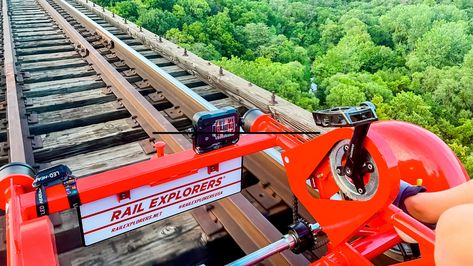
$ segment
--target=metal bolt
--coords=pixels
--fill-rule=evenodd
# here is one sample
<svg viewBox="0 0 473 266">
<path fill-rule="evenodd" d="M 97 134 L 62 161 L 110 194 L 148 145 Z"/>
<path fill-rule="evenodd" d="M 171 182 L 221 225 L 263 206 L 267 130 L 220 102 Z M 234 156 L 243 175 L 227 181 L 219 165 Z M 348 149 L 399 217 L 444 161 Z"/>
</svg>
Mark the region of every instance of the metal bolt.
<svg viewBox="0 0 473 266">
<path fill-rule="evenodd" d="M 345 171 L 347 175 L 351 175 L 351 173 L 352 173 L 350 168 L 345 168 Z"/>
<path fill-rule="evenodd" d="M 374 167 L 371 163 L 367 163 L 367 169 L 371 171 L 375 168 Z"/>
<path fill-rule="evenodd" d="M 340 175 L 341 177 L 342 172 L 340 168 L 338 168 L 336 169 L 337 175 Z"/>
<path fill-rule="evenodd" d="M 276 95 L 274 91 L 273 91 L 271 96 L 270 103 L 269 101 L 270 105 L 274 105 L 278 103 L 276 100 Z"/>
<path fill-rule="evenodd" d="M 160 35 L 158 39 L 161 44 L 162 42 L 162 37 Z"/>
<path fill-rule="evenodd" d="M 105 12 L 105 7 L 102 7 L 102 12 Z"/>
<path fill-rule="evenodd" d="M 187 56 L 188 56 L 187 50 L 188 49 L 184 48 L 184 54 L 182 55 Z"/>
<path fill-rule="evenodd" d="M 347 144 L 348 145 L 344 145 L 344 147 L 343 147 L 345 151 L 348 151 L 349 149 L 349 145 Z"/>
<path fill-rule="evenodd" d="M 142 30 L 142 26 L 139 27 L 140 32 L 144 31 Z"/>
<path fill-rule="evenodd" d="M 358 187 L 358 191 L 357 189 L 358 193 L 362 194 L 363 193 L 363 189 L 359 188 Z"/>
<path fill-rule="evenodd" d="M 112 12 L 112 17 L 115 18 L 115 14 L 116 13 Z"/>
<path fill-rule="evenodd" d="M 224 74 L 223 69 L 220 65 L 219 72 L 219 73 L 222 77 Z"/>
</svg>

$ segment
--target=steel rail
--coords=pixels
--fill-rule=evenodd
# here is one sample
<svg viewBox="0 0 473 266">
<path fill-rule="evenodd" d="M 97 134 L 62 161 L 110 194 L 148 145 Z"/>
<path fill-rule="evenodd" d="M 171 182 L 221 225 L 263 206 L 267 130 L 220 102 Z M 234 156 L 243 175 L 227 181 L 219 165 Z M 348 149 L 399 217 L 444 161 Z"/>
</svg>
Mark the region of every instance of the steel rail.
<svg viewBox="0 0 473 266">
<path fill-rule="evenodd" d="M 72 41 L 80 44 L 82 48 L 88 50 L 86 57 L 93 65 L 97 72 L 101 73 L 103 78 L 117 88 L 128 102 L 133 103 L 133 107 L 138 111 L 139 116 L 144 116 L 146 120 L 156 132 L 163 131 L 175 131 L 176 129 L 140 94 L 135 90 L 133 86 L 114 69 L 100 54 L 95 48 L 89 43 L 45 0 L 39 0 L 39 2 L 71 39 Z M 238 194 L 229 198 L 223 199 L 215 203 L 216 206 L 227 206 L 223 208 L 232 208 L 232 214 L 226 219 L 233 220 L 238 220 L 239 217 L 245 217 L 247 213 L 254 213 L 248 227 L 242 227 L 239 225 L 235 227 L 226 227 L 227 231 L 233 236 L 239 236 L 246 235 L 249 240 L 258 238 L 257 247 L 266 245 L 280 238 L 282 234 L 270 223 L 263 217 L 249 201 L 240 194 Z M 187 150 L 192 148 L 191 143 L 181 136 L 171 135 L 163 135 L 163 140 L 171 143 L 170 147 L 173 152 Z M 276 256 L 270 259 L 271 264 L 275 265 L 288 264 L 297 264 L 309 262 L 301 255 L 297 255 L 290 253 Z M 71 9 L 76 10 L 66 3 L 61 2 Z M 162 124 L 169 124 L 163 127 Z M 254 250 L 244 250 L 249 252 Z M 67 11 L 67 8 L 62 7 Z"/>
<path fill-rule="evenodd" d="M 10 18 L 8 10 L 8 5 L 6 0 L 2 0 L 3 10 L 2 9 L 3 21 L 3 31 L 4 53 L 4 68 L 6 83 L 7 117 L 8 125 L 8 142 L 10 150 L 9 152 L 10 162 L 25 162 L 31 164 L 33 164 L 31 143 L 25 141 L 29 134 L 26 120 L 20 109 L 24 109 L 24 103 L 20 103 L 22 93 L 17 84 L 16 79 L 17 75 L 15 49 L 13 39 L 13 35 L 11 31 Z"/>
<path fill-rule="evenodd" d="M 278 119 L 289 124 L 297 131 L 318 131 L 323 132 L 330 131 L 323 128 L 317 127 L 313 122 L 312 113 L 277 96 L 273 98 L 272 93 L 244 79 L 233 74 L 206 60 L 205 60 L 175 44 L 123 18 L 88 0 L 73 0 L 99 16 L 114 26 L 126 32 L 131 36 L 141 41 L 152 49 L 156 51 L 166 58 L 182 68 L 191 72 L 202 80 L 205 80 L 214 87 L 220 89 L 239 102 L 249 106 L 256 107 L 268 113 L 270 112 L 277 115 Z M 294 113 L 299 114 L 294 118 Z"/>
<path fill-rule="evenodd" d="M 174 126 L 135 89 L 133 85 L 128 82 L 94 47 L 61 16 L 46 0 L 38 0 L 41 5 L 56 22 L 58 25 L 73 42 L 81 46 L 79 49 L 83 49 L 86 54 L 86 58 L 92 65 L 95 71 L 100 74 L 102 79 L 108 84 L 112 85 L 112 90 L 116 89 L 125 100 L 123 102 L 127 109 L 133 114 L 139 114 L 139 118 L 144 120 L 154 131 L 172 131 L 176 130 Z M 161 139 L 167 143 L 171 148 L 176 149 L 184 143 L 188 143 L 188 140 L 183 136 L 160 135 Z M 153 132 L 147 132 L 151 135 Z"/>
<path fill-rule="evenodd" d="M 129 65 L 139 71 L 139 75 L 147 80 L 155 88 L 160 88 L 167 99 L 175 104 L 179 103 L 182 110 L 187 117 L 192 117 L 196 112 L 203 111 L 211 111 L 216 109 L 216 107 L 160 68 L 155 64 L 125 43 L 91 19 L 63 0 L 53 0 L 90 31 L 96 32 L 110 44 L 117 55 Z M 245 157 L 244 166 L 259 179 L 262 183 L 270 185 L 272 190 L 287 204 L 291 206 L 293 202 L 293 198 L 292 194 L 279 153 L 274 148 L 270 150 L 258 153 Z M 315 221 L 305 209 L 301 206 L 300 211 L 302 216 L 312 222 Z M 266 169 L 262 169 L 263 164 Z"/>
</svg>

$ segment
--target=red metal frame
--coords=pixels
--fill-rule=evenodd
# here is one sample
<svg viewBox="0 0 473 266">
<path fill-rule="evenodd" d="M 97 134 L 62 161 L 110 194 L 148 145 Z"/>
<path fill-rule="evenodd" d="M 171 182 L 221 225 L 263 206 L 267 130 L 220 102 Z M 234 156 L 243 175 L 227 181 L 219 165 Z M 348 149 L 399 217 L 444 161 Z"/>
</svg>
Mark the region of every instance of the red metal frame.
<svg viewBox="0 0 473 266">
<path fill-rule="evenodd" d="M 434 138 L 426 131 L 409 124 L 396 122 L 381 122 L 373 125 L 365 142 L 365 146 L 377 165 L 380 177 L 378 190 L 373 198 L 367 201 L 352 201 L 330 200 L 330 196 L 338 191 L 328 168 L 328 155 L 333 146 L 340 141 L 351 138 L 352 130 L 347 128 L 334 130 L 308 142 L 298 134 L 263 134 L 242 136 L 237 144 L 208 153 L 197 155 L 191 150 L 169 155 L 156 157 L 148 161 L 142 162 L 78 179 L 77 186 L 82 204 L 86 203 L 146 185 L 156 185 L 180 178 L 198 169 L 234 158 L 247 155 L 276 146 L 281 147 L 284 151 L 282 155 L 291 188 L 294 193 L 322 227 L 330 240 L 328 254 L 313 265 L 372 265 L 368 260 L 380 254 L 401 240 L 394 230 L 394 226 L 418 241 L 422 255 L 420 259 L 402 264 L 433 265 L 434 232 L 390 204 L 399 191 L 399 181 L 401 177 L 409 181 L 413 176 L 407 177 L 400 175 L 415 166 L 418 173 L 437 178 L 438 183 L 427 180 L 428 188 L 440 190 L 466 181 L 468 177 L 453 153 L 438 138 Z M 7 245 L 9 265 L 53 265 L 58 263 L 53 232 L 50 220 L 47 216 L 38 218 L 36 214 L 35 195 L 31 188 L 32 178 L 22 174 L 10 174 L 0 178 L 0 207 L 6 209 L 7 221 Z M 66 210 L 69 206 L 64 187 L 60 184 L 46 189 L 50 213 Z M 267 132 L 290 131 L 267 115 L 262 115 L 255 119 L 250 131 Z M 425 163 L 413 155 L 400 154 L 395 148 L 399 142 L 405 142 L 420 155 L 425 155 L 425 145 L 439 152 L 443 152 L 441 161 L 436 158 L 428 160 L 424 156 L 420 157 Z M 306 180 L 313 177 L 320 193 L 320 198 L 313 197 L 307 189 Z M 460 175 L 449 178 L 447 170 Z M 406 134 L 415 134 L 417 139 L 406 138 Z"/>
</svg>

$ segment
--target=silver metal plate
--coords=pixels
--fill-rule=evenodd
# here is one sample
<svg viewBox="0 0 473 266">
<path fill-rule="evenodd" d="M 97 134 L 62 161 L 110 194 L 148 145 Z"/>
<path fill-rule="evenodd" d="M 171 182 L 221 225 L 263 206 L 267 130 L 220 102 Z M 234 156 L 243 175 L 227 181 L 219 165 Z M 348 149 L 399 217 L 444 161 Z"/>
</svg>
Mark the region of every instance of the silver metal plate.
<svg viewBox="0 0 473 266">
<path fill-rule="evenodd" d="M 338 143 L 334 147 L 331 152 L 329 157 L 331 170 L 333 178 L 343 194 L 349 198 L 353 200 L 366 201 L 371 199 L 375 194 L 378 188 L 379 182 L 379 174 L 375 163 L 370 155 L 368 155 L 368 161 L 374 165 L 374 171 L 371 173 L 369 173 L 369 179 L 367 183 L 365 183 L 366 192 L 364 194 L 360 194 L 356 189 L 350 178 L 345 175 L 341 175 L 337 174 L 337 167 L 342 165 L 342 160 L 344 160 L 345 153 L 344 146 L 349 145 L 350 141 L 348 140 L 343 140 Z"/>
</svg>

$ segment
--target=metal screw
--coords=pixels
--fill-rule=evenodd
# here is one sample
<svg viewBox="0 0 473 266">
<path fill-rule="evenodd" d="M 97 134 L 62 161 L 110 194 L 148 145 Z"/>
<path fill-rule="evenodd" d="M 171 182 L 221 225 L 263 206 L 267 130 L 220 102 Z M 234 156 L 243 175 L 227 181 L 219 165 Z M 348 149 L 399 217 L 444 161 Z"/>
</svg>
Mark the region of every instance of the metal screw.
<svg viewBox="0 0 473 266">
<path fill-rule="evenodd" d="M 350 168 L 345 168 L 345 171 L 347 175 L 351 175 L 351 173 L 352 173 Z"/>
<path fill-rule="evenodd" d="M 140 25 L 139 29 L 141 33 L 142 31 L 142 27 Z"/>
<path fill-rule="evenodd" d="M 363 189 L 359 188 L 358 189 L 358 193 L 361 193 L 359 194 L 363 193 Z"/>
<path fill-rule="evenodd" d="M 116 13 L 112 12 L 112 17 L 115 18 L 115 14 Z"/>
<path fill-rule="evenodd" d="M 159 38 L 158 38 L 160 43 L 162 43 L 162 37 L 160 35 Z"/>
<path fill-rule="evenodd" d="M 223 69 L 220 65 L 219 72 L 219 73 L 222 77 L 224 74 Z"/>
<path fill-rule="evenodd" d="M 349 145 L 347 144 L 348 145 L 344 145 L 344 147 L 343 147 L 345 151 L 348 151 L 349 149 Z"/>
<path fill-rule="evenodd" d="M 270 101 L 270 105 L 274 105 L 277 104 L 276 97 L 276 95 L 274 91 L 273 90 Z"/>
<path fill-rule="evenodd" d="M 342 172 L 340 168 L 337 168 L 336 170 L 337 174 L 341 176 Z"/>
<path fill-rule="evenodd" d="M 188 49 L 184 48 L 184 54 L 182 55 L 187 56 L 188 56 L 187 50 Z"/>
<path fill-rule="evenodd" d="M 127 23 L 127 19 L 125 17 L 124 22 L 126 25 Z"/>
<path fill-rule="evenodd" d="M 371 163 L 367 163 L 367 169 L 371 171 L 375 168 L 374 167 Z"/>
</svg>

